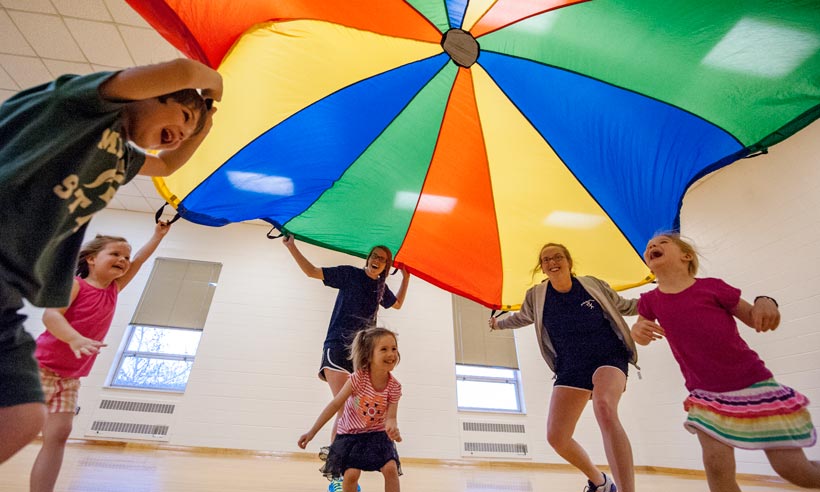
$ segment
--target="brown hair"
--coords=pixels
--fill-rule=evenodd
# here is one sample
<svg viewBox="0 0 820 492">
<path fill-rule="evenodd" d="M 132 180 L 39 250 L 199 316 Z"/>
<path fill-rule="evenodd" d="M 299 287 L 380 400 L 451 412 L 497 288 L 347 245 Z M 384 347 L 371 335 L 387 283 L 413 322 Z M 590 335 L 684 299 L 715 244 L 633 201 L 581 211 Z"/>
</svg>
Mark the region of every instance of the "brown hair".
<svg viewBox="0 0 820 492">
<path fill-rule="evenodd" d="M 209 111 L 208 105 L 203 97 L 195 89 L 188 88 L 162 95 L 157 98 L 161 103 L 165 104 L 168 99 L 172 99 L 186 107 L 194 112 L 199 114 L 198 120 L 192 136 L 199 134 L 203 129 L 205 125 L 208 111 Z"/>
<path fill-rule="evenodd" d="M 367 369 L 369 368 L 377 341 L 384 336 L 392 336 L 397 343 L 397 334 L 390 330 L 380 327 L 375 327 L 362 330 L 357 333 L 351 345 L 351 354 L 350 358 L 353 362 L 354 370 Z M 399 352 L 397 364 L 401 358 Z"/>
<path fill-rule="evenodd" d="M 386 281 L 393 263 L 393 256 L 391 250 L 387 247 L 383 245 L 379 245 L 372 247 L 367 257 L 368 260 L 378 248 L 386 253 L 387 257 L 383 271 L 379 275 L 377 293 L 377 301 L 376 312 L 374 312 L 372 319 L 372 324 L 375 324 L 379 308 L 381 304 L 386 286 Z"/>
<path fill-rule="evenodd" d="M 689 241 L 684 239 L 679 232 L 673 231 L 668 231 L 655 234 L 652 239 L 654 239 L 661 236 L 666 237 L 673 241 L 680 248 L 683 253 L 688 254 L 692 257 L 688 265 L 688 273 L 693 277 L 697 274 L 699 267 L 699 260 L 697 251 Z"/>
<path fill-rule="evenodd" d="M 82 278 L 87 278 L 89 274 L 88 258 L 94 256 L 104 249 L 109 243 L 122 242 L 128 244 L 128 241 L 124 237 L 110 236 L 97 234 L 94 239 L 84 244 L 80 251 L 76 271 L 76 275 Z"/>
<path fill-rule="evenodd" d="M 570 271 L 571 275 L 575 275 L 573 271 L 574 263 L 571 255 L 568 249 L 563 244 L 550 242 L 543 245 L 539 250 L 537 261 L 535 266 L 532 271 L 532 275 L 533 277 L 537 274 L 542 272 L 541 263 L 541 254 L 546 248 L 551 247 L 556 247 L 561 249 L 568 262 L 570 267 Z"/>
</svg>

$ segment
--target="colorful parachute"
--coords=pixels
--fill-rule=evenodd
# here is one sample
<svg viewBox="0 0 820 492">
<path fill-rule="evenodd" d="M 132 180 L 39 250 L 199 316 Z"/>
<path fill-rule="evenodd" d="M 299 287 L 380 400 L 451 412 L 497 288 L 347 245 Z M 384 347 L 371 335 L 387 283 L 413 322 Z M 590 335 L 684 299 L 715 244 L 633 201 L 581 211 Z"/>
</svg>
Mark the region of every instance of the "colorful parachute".
<svg viewBox="0 0 820 492">
<path fill-rule="evenodd" d="M 697 179 L 740 158 L 764 150 L 806 126 L 820 114 L 820 5 L 816 0 L 695 0 L 671 2 L 652 0 L 444 0 L 164 0 L 129 0 L 130 4 L 179 50 L 221 70 L 226 91 L 212 133 L 187 166 L 157 186 L 183 217 L 199 224 L 214 225 L 261 218 L 307 242 L 362 256 L 375 244 L 387 244 L 414 275 L 491 307 L 509 308 L 521 303 L 525 289 L 539 279 L 531 274 L 541 245 L 551 241 L 565 243 L 573 253 L 577 272 L 596 275 L 619 287 L 644 282 L 649 273 L 638 255 L 653 232 L 676 227 L 685 190 Z"/>
</svg>

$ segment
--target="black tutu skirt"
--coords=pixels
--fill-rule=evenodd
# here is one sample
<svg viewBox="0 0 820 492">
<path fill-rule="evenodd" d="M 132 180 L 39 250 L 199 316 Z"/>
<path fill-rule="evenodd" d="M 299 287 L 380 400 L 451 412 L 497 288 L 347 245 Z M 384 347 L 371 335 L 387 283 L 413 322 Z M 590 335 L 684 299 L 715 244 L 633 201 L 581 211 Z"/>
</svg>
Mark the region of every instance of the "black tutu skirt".
<svg viewBox="0 0 820 492">
<path fill-rule="evenodd" d="M 395 444 L 383 431 L 355 434 L 338 434 L 331 445 L 325 465 L 320 470 L 324 476 L 330 480 L 343 477 L 345 471 L 350 468 L 366 471 L 378 471 L 391 460 L 395 460 L 400 476 L 402 473 L 399 458 Z"/>
</svg>

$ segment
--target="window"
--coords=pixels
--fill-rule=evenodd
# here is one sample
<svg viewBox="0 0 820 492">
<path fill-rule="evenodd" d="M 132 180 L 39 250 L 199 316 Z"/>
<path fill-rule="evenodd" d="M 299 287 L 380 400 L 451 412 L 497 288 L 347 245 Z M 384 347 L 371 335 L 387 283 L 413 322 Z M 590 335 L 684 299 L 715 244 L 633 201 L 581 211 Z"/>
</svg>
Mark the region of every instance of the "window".
<svg viewBox="0 0 820 492">
<path fill-rule="evenodd" d="M 201 335 L 200 330 L 130 325 L 128 342 L 120 360 L 120 364 L 111 385 L 119 387 L 144 388 L 175 391 L 184 391 L 187 383 Z"/>
<path fill-rule="evenodd" d="M 155 261 L 151 275 L 126 333 L 126 340 L 110 385 L 114 387 L 121 387 L 184 392 L 187 385 L 204 325 L 221 269 L 221 264 L 208 262 L 162 258 Z"/>
<path fill-rule="evenodd" d="M 519 371 L 516 369 L 462 365 L 456 364 L 457 396 L 459 410 L 476 410 L 523 413 L 520 385 Z"/>
<path fill-rule="evenodd" d="M 491 314 L 491 310 L 467 299 L 453 295 L 454 329 L 456 353 L 456 382 L 458 409 L 466 411 L 484 411 L 524 413 L 523 403 L 514 334 L 512 330 L 490 332 L 487 322 Z"/>
</svg>

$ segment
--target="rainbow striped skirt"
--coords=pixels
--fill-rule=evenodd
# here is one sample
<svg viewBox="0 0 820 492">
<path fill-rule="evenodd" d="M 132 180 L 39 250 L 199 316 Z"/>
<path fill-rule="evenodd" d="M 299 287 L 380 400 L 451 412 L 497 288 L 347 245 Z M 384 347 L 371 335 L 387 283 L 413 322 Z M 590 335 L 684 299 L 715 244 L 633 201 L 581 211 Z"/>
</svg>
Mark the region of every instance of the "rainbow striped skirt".
<svg viewBox="0 0 820 492">
<path fill-rule="evenodd" d="M 693 390 L 684 402 L 684 407 L 688 414 L 684 427 L 694 434 L 698 430 L 732 447 L 751 450 L 781 448 L 809 447 L 815 444 L 817 438 L 816 431 L 807 408 L 809 402 L 806 397 L 789 387 L 778 384 L 773 378 L 753 384 L 742 390 L 721 393 L 698 390 Z"/>
</svg>

